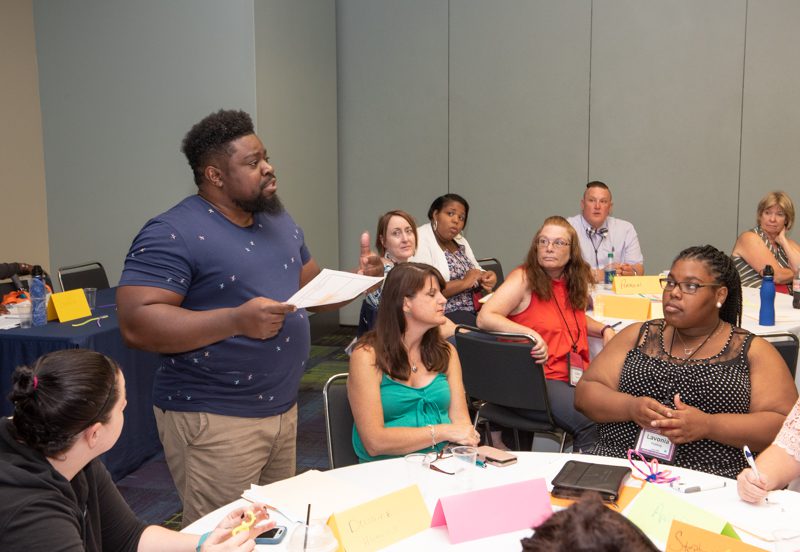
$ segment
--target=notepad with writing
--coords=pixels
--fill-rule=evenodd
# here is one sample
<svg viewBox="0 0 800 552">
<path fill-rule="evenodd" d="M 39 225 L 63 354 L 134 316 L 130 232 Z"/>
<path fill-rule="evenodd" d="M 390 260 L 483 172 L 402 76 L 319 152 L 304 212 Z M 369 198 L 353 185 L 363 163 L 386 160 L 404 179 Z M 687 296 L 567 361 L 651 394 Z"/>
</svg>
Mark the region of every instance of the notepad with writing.
<svg viewBox="0 0 800 552">
<path fill-rule="evenodd" d="M 553 489 L 551 495 L 562 498 L 575 498 L 587 491 L 593 491 L 599 493 L 603 500 L 614 503 L 618 497 L 625 480 L 631 473 L 630 467 L 590 463 L 570 460 L 566 462 L 560 471 L 552 481 Z"/>
</svg>

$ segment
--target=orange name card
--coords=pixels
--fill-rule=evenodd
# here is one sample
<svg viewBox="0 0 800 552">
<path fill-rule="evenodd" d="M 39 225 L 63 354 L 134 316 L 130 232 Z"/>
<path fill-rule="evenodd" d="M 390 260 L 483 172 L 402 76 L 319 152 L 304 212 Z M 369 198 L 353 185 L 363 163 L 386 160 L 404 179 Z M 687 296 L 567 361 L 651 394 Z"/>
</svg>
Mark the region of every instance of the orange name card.
<svg viewBox="0 0 800 552">
<path fill-rule="evenodd" d="M 659 281 L 660 276 L 616 276 L 613 281 L 613 289 L 615 293 L 620 295 L 643 294 L 655 294 L 660 295 L 662 291 Z"/>
<path fill-rule="evenodd" d="M 731 552 L 749 552 L 762 551 L 763 549 L 749 545 L 739 540 L 685 523 L 676 519 L 672 523 L 665 550 L 669 552 L 689 551 L 704 552 L 720 551 Z"/>
<path fill-rule="evenodd" d="M 76 289 L 64 292 L 51 294 L 51 300 L 60 322 L 66 322 L 80 318 L 89 317 L 92 315 L 83 289 Z"/>
<path fill-rule="evenodd" d="M 608 318 L 627 319 L 643 321 L 650 319 L 650 310 L 651 302 L 649 298 L 634 296 L 620 296 L 609 294 L 599 294 L 594 297 L 595 311 L 602 309 L 603 316 Z"/>
</svg>

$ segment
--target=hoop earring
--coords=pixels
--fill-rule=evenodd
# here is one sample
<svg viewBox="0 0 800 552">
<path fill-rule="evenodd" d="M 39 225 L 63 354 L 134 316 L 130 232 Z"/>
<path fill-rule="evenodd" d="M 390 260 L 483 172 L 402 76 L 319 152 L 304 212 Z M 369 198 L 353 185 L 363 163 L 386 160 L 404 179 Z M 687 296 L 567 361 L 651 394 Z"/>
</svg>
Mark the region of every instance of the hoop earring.
<svg viewBox="0 0 800 552">
<path fill-rule="evenodd" d="M 435 232 L 437 230 L 438 224 L 436 220 L 434 219 L 432 222 L 432 228 Z"/>
</svg>

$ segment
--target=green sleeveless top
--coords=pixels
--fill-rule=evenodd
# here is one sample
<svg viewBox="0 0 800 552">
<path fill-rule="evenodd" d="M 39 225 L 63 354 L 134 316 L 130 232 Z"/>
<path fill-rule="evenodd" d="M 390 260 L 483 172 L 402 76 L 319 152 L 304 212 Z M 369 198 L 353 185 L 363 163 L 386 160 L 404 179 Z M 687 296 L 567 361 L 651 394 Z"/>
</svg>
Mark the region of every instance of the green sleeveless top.
<svg viewBox="0 0 800 552">
<path fill-rule="evenodd" d="M 385 427 L 425 427 L 431 424 L 449 424 L 450 389 L 445 374 L 439 373 L 427 386 L 420 388 L 414 388 L 393 380 L 384 373 L 381 380 L 380 391 Z M 352 441 L 354 449 L 361 462 L 386 459 L 397 457 L 390 455 L 371 456 L 367 453 L 354 424 Z M 437 451 L 445 446 L 446 442 L 441 442 L 436 446 Z M 433 449 L 429 446 L 418 452 L 429 452 Z"/>
</svg>

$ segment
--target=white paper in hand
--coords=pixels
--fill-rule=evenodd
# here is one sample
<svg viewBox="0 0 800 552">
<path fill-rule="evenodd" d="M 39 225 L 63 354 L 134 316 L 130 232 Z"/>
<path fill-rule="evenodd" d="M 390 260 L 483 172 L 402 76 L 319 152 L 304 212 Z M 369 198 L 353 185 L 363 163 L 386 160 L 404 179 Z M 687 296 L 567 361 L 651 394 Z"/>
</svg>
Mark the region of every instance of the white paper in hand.
<svg viewBox="0 0 800 552">
<path fill-rule="evenodd" d="M 305 308 L 339 303 L 351 300 L 384 279 L 384 277 L 373 277 L 347 272 L 324 269 L 317 276 L 285 302 L 300 308 Z"/>
</svg>

